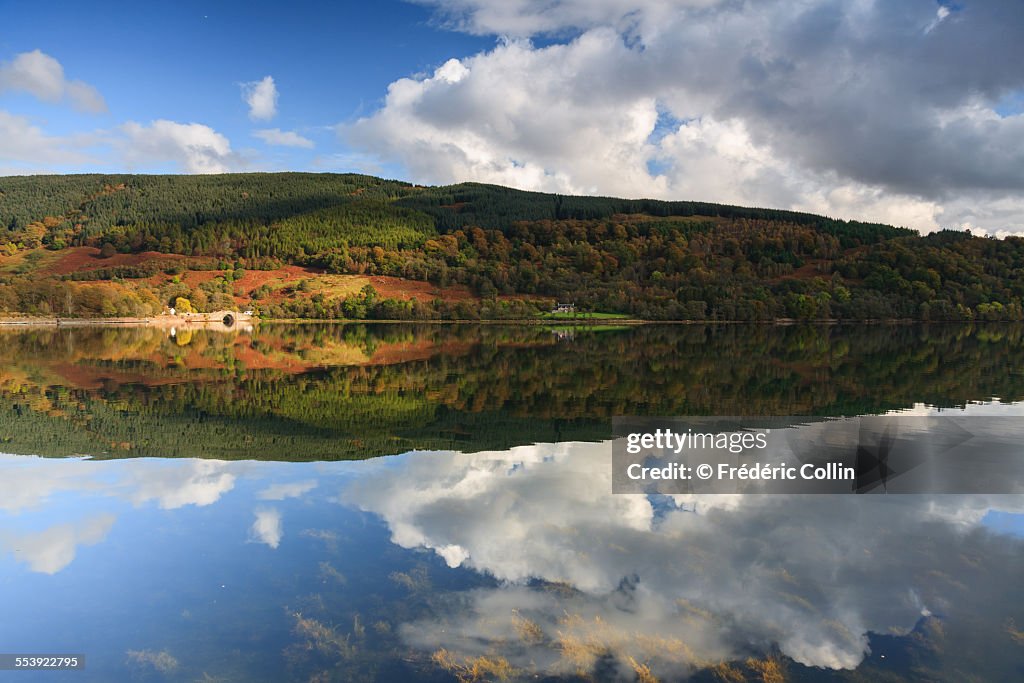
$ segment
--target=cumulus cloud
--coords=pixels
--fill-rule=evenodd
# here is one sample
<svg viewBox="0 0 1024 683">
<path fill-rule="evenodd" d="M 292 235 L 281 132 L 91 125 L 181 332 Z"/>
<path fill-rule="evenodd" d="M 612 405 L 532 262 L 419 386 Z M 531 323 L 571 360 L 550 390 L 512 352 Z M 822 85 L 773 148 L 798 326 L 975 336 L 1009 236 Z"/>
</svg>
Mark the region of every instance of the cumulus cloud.
<svg viewBox="0 0 1024 683">
<path fill-rule="evenodd" d="M 121 144 L 125 161 L 132 166 L 146 166 L 171 163 L 188 173 L 223 173 L 236 170 L 240 164 L 238 157 L 233 153 L 228 139 L 208 126 L 197 123 L 184 124 L 166 120 L 157 120 L 146 126 L 132 121 L 120 126 L 124 139 Z"/>
<path fill-rule="evenodd" d="M 271 509 L 261 509 L 254 511 L 255 519 L 250 529 L 250 538 L 255 542 L 263 543 L 274 549 L 278 548 L 283 534 L 280 510 Z"/>
<path fill-rule="evenodd" d="M 1024 230 L 1024 213 L 978 217 L 972 207 L 1024 198 L 1024 114 L 995 111 L 999 103 L 1024 90 L 1024 72 L 1014 66 L 1024 60 L 1024 6 L 1010 0 L 936 10 L 935 2 L 887 3 L 822 0 L 811 2 L 720 3 L 661 0 L 578 2 L 456 0 L 433 3 L 450 23 L 465 30 L 507 36 L 492 50 L 441 65 L 431 74 L 393 82 L 379 111 L 339 130 L 354 147 L 403 166 L 419 182 L 488 181 L 541 190 L 723 201 L 816 211 L 845 217 L 885 220 L 926 230 L 975 222 L 980 228 Z M 571 35 L 539 47 L 528 40 L 535 34 Z"/>
<path fill-rule="evenodd" d="M 314 147 L 313 141 L 293 131 L 283 131 L 274 127 L 273 129 L 263 129 L 254 131 L 253 135 L 269 145 L 276 146 L 296 147 L 310 149 Z"/>
<path fill-rule="evenodd" d="M 107 110 L 106 103 L 96 88 L 79 80 L 68 80 L 65 76 L 63 67 L 59 61 L 37 49 L 33 51 L 18 54 L 9 62 L 0 63 L 0 93 L 7 90 L 27 92 L 41 100 L 53 103 L 68 101 L 75 108 L 88 113 L 101 113 Z"/>
<path fill-rule="evenodd" d="M 74 559 L 79 546 L 95 545 L 106 537 L 116 518 L 110 514 L 101 514 L 76 522 L 59 524 L 37 532 L 25 533 L 12 533 L 0 530 L 0 546 L 12 553 L 16 560 L 26 563 L 32 571 L 48 574 L 55 574 L 69 565 Z"/>
<path fill-rule="evenodd" d="M 612 31 L 600 31 L 583 37 L 569 46 L 558 45 L 538 51 L 524 41 L 507 42 L 491 52 L 462 61 L 450 60 L 425 79 L 402 79 L 390 85 L 384 107 L 378 113 L 342 130 L 350 142 L 401 162 L 417 178 L 443 182 L 472 179 L 534 189 L 565 192 L 597 192 L 614 167 L 620 175 L 616 185 L 632 194 L 649 190 L 645 160 L 652 152 L 646 141 L 657 120 L 656 101 L 650 97 L 639 97 L 630 102 L 605 96 L 607 85 L 637 68 L 637 60 Z"/>
<path fill-rule="evenodd" d="M 432 549 L 450 565 L 468 567 L 496 577 L 498 586 L 448 598 L 448 605 L 431 617 L 406 624 L 400 631 L 410 644 L 429 650 L 443 647 L 462 655 L 501 654 L 518 666 L 555 674 L 574 673 L 578 662 L 565 660 L 566 642 L 586 646 L 577 649 L 611 653 L 631 681 L 629 658 L 651 663 L 656 673 L 681 673 L 704 662 L 744 657 L 777 645 L 785 655 L 809 666 L 855 668 L 867 653 L 869 633 L 907 633 L 925 616 L 936 612 L 955 619 L 966 610 L 997 605 L 1016 590 L 1015 567 L 1024 553 L 1020 540 L 994 538 L 978 531 L 978 522 L 990 509 L 1024 511 L 1019 496 L 628 496 L 611 494 L 610 445 L 572 443 L 515 448 L 506 452 L 471 454 L 435 453 L 370 473 L 344 492 L 342 499 L 381 516 L 390 528 L 393 541 L 403 547 Z M 522 619 L 530 619 L 530 638 L 524 643 Z M 536 590 L 536 580 L 564 590 Z M 990 614 L 986 618 L 1000 629 L 999 617 Z"/>
<path fill-rule="evenodd" d="M 249 108 L 249 117 L 254 120 L 268 121 L 276 117 L 278 94 L 273 77 L 269 75 L 258 81 L 250 82 L 242 84 L 242 96 Z"/>
</svg>

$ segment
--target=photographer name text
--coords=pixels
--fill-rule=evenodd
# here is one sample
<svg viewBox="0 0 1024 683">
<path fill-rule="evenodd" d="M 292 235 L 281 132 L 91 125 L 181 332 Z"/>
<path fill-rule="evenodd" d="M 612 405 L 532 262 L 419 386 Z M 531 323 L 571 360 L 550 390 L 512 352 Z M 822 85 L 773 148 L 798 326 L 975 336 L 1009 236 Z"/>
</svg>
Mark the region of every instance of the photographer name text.
<svg viewBox="0 0 1024 683">
<path fill-rule="evenodd" d="M 838 481 L 851 481 L 857 478 L 854 468 L 846 466 L 841 463 L 832 462 L 817 465 L 807 464 L 797 467 L 784 464 L 774 465 L 755 463 L 735 465 L 725 463 L 689 465 L 672 463 L 659 467 L 650 467 L 635 463 L 630 465 L 625 472 L 630 480 L 674 480 L 678 481 L 695 480 L 707 481 L 714 479 L 720 481 L 762 480 L 767 481 L 777 480 Z"/>
</svg>

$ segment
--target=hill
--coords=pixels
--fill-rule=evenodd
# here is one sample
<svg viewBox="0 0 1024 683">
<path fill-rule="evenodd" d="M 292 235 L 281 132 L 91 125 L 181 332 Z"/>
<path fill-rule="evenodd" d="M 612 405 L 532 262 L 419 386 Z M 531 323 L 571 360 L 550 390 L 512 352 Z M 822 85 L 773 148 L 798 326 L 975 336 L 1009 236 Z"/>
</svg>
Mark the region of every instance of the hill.
<svg viewBox="0 0 1024 683">
<path fill-rule="evenodd" d="M 555 300 L 574 301 L 579 310 L 624 314 L 647 319 L 751 320 L 908 318 L 929 320 L 1014 319 L 1024 318 L 1024 238 L 993 240 L 948 230 L 923 237 L 907 229 L 793 212 L 702 203 L 552 195 L 472 183 L 440 187 L 424 187 L 355 174 L 282 173 L 199 176 L 99 175 L 0 177 L 0 313 L 89 317 L 151 315 L 185 297 L 196 310 L 251 307 L 270 317 L 426 319 L 535 317 Z"/>
</svg>

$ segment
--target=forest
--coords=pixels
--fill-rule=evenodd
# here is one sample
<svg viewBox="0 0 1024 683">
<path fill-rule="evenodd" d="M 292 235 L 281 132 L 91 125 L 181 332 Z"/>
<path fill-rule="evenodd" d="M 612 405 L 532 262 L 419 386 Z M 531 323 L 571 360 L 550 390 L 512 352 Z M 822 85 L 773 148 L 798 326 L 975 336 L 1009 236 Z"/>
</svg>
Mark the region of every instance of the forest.
<svg viewBox="0 0 1024 683">
<path fill-rule="evenodd" d="M 686 201 L 635 200 L 536 193 L 472 183 L 432 188 L 355 174 L 256 173 L 201 176 L 111 175 L 0 177 L 0 315 L 80 317 L 151 316 L 185 298 L 196 311 L 251 308 L 265 318 L 452 320 L 535 318 L 557 301 L 572 302 L 580 312 L 616 313 L 640 319 L 722 321 L 915 319 L 927 321 L 1024 320 L 1024 238 L 991 239 L 949 229 L 923 236 L 909 229 L 787 211 Z"/>
</svg>

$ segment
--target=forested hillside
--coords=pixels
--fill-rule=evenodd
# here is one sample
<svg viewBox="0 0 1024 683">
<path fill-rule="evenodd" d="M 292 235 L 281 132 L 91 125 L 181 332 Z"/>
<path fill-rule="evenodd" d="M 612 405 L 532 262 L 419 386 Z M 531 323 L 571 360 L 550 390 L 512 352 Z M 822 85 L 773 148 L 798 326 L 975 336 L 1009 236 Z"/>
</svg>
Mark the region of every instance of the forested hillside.
<svg viewBox="0 0 1024 683">
<path fill-rule="evenodd" d="M 1024 238 L 993 240 L 949 230 L 923 237 L 906 229 L 784 211 L 702 203 L 562 196 L 477 184 L 425 187 L 360 175 L 283 173 L 198 176 L 87 175 L 0 178 L 0 313 L 72 317 L 152 315 L 185 298 L 195 310 L 250 307 L 269 317 L 449 319 L 535 317 L 557 300 L 574 302 L 578 309 L 654 319 L 726 320 L 915 318 L 928 320 L 1013 319 L 1024 318 Z"/>
</svg>

